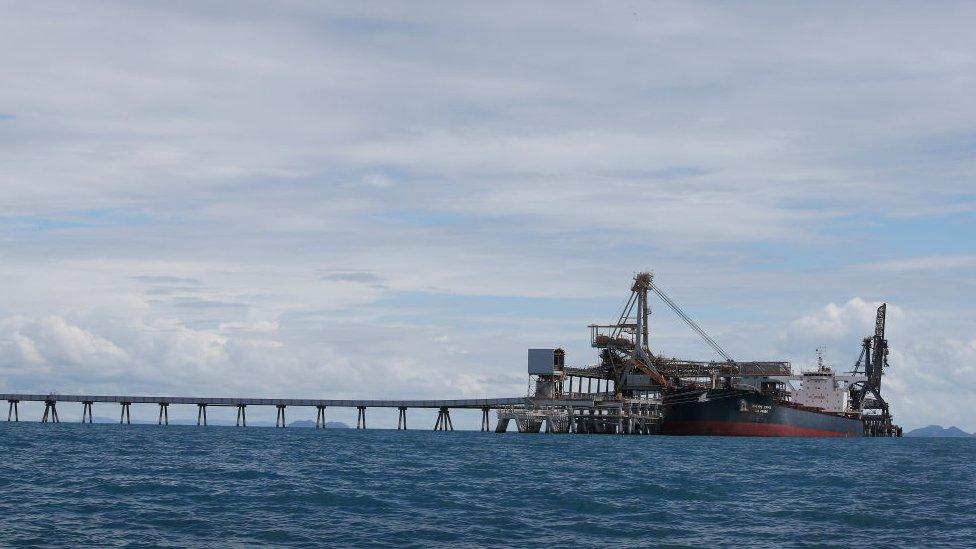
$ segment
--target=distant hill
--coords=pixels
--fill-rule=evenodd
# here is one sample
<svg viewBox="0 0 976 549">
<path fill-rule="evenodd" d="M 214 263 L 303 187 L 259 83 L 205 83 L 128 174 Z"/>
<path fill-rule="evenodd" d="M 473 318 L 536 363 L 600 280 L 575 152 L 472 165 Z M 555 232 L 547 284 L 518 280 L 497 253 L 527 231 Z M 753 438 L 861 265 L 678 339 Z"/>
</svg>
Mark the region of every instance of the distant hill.
<svg viewBox="0 0 976 549">
<path fill-rule="evenodd" d="M 904 436 L 909 437 L 973 437 L 974 435 L 968 433 L 954 426 L 944 428 L 939 425 L 930 425 L 928 426 L 915 429 L 904 434 Z"/>
<path fill-rule="evenodd" d="M 294 421 L 288 424 L 289 427 L 306 428 L 315 428 L 315 421 L 311 420 L 297 420 L 299 421 Z M 332 421 L 328 421 L 324 424 L 324 428 L 342 428 L 347 429 L 350 427 L 342 422 Z"/>
</svg>

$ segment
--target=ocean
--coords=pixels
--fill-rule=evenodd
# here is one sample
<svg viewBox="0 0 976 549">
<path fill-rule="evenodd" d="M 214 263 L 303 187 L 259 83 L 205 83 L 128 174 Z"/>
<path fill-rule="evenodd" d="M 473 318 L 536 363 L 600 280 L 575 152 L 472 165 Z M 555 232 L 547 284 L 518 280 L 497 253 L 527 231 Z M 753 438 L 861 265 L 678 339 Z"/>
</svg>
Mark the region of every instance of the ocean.
<svg viewBox="0 0 976 549">
<path fill-rule="evenodd" d="M 451 547 L 690 546 L 814 547 L 827 546 L 976 547 L 976 439 L 783 439 L 573 435 L 531 435 L 464 432 L 131 425 L 0 423 L 0 546 L 170 546 L 215 547 L 268 545 L 286 547 L 342 546 Z"/>
</svg>

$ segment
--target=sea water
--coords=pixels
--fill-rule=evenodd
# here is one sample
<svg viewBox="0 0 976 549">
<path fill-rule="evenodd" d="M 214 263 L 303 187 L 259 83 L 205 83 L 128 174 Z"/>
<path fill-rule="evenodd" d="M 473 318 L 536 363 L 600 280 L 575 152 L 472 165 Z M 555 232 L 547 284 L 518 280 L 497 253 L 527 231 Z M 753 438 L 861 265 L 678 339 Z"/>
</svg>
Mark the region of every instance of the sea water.
<svg viewBox="0 0 976 549">
<path fill-rule="evenodd" d="M 468 546 L 787 546 L 976 546 L 976 439 L 788 439 L 518 434 L 420 431 L 119 425 L 42 424 L 0 422 L 0 545 L 47 546 Z"/>
</svg>

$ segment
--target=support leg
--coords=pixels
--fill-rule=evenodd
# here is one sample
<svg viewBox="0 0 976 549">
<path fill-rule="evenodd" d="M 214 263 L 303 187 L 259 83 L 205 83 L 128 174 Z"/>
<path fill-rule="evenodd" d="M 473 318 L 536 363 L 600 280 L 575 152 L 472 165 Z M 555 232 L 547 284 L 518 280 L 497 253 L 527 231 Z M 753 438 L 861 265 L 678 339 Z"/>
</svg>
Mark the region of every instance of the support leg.
<svg viewBox="0 0 976 549">
<path fill-rule="evenodd" d="M 444 412 L 447 425 L 450 431 L 453 431 L 453 424 L 450 417 L 449 409 L 445 409 L 445 412 Z"/>
<path fill-rule="evenodd" d="M 8 420 L 6 421 L 10 422 L 11 420 L 13 409 L 13 402 L 9 400 L 8 405 L 9 403 L 8 414 Z"/>
<path fill-rule="evenodd" d="M 246 406 L 242 405 L 241 411 L 242 425 L 244 427 L 246 427 Z"/>
<path fill-rule="evenodd" d="M 197 426 L 200 426 L 201 424 L 203 410 L 203 406 L 202 404 L 198 404 L 198 411 Z"/>
<path fill-rule="evenodd" d="M 167 403 L 164 407 L 164 424 L 167 425 L 168 425 L 168 405 Z"/>
<path fill-rule="evenodd" d="M 14 402 L 14 414 L 15 422 L 19 422 L 19 412 L 18 408 L 19 402 Z"/>
<path fill-rule="evenodd" d="M 52 403 L 52 414 L 53 422 L 58 423 L 60 423 L 56 408 L 56 403 Z"/>
</svg>

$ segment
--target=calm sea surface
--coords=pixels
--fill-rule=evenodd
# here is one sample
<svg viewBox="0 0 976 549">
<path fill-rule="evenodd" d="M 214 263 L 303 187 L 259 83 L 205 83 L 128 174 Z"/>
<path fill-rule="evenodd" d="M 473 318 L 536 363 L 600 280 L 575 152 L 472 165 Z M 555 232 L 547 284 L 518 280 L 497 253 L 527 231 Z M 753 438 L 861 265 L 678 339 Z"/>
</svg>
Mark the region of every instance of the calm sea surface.
<svg viewBox="0 0 976 549">
<path fill-rule="evenodd" d="M 475 432 L 337 430 L 77 424 L 0 423 L 0 545 L 130 546 L 366 546 L 718 546 L 976 546 L 976 439 L 762 439 L 490 434 Z"/>
</svg>

